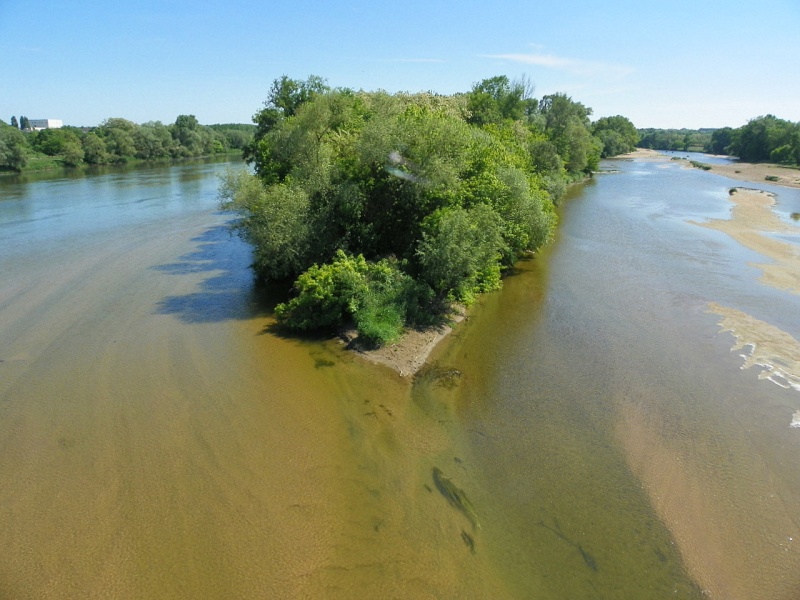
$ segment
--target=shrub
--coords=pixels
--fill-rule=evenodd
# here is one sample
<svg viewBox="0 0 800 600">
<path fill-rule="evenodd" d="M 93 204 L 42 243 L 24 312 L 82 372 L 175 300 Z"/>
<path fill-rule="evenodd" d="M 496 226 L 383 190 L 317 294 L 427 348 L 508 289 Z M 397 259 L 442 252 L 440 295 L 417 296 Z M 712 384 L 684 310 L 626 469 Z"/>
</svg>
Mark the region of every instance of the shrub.
<svg viewBox="0 0 800 600">
<path fill-rule="evenodd" d="M 354 321 L 359 334 L 369 345 L 378 346 L 395 341 L 401 334 L 409 312 L 407 303 L 416 303 L 423 296 L 417 292 L 415 282 L 401 270 L 397 261 L 386 259 L 376 262 L 368 262 L 362 255 L 352 256 L 339 249 L 332 262 L 320 266 L 314 265 L 299 276 L 294 286 L 297 295 L 288 302 L 276 306 L 276 314 L 279 323 L 298 330 L 333 329 L 350 320 Z"/>
</svg>

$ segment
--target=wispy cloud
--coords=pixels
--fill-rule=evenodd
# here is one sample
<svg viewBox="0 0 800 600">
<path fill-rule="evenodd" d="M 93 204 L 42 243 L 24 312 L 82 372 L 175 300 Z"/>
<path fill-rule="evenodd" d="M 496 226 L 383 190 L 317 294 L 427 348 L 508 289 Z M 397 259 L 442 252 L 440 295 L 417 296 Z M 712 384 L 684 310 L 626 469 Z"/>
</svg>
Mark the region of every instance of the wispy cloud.
<svg viewBox="0 0 800 600">
<path fill-rule="evenodd" d="M 446 61 L 442 59 L 430 58 L 397 58 L 395 59 L 387 59 L 386 58 L 387 62 L 408 63 L 445 63 Z"/>
<path fill-rule="evenodd" d="M 542 67 L 565 72 L 574 75 L 610 78 L 622 78 L 634 72 L 631 67 L 598 61 L 591 61 L 560 57 L 552 54 L 534 53 L 526 54 L 501 54 L 483 55 L 484 57 L 509 61 Z"/>
</svg>

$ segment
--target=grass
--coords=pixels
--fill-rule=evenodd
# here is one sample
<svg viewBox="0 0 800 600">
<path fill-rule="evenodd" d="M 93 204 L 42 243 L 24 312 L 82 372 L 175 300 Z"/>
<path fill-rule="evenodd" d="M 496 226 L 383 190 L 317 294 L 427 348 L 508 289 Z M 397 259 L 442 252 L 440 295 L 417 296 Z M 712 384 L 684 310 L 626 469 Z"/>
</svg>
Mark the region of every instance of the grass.
<svg viewBox="0 0 800 600">
<path fill-rule="evenodd" d="M 57 157 L 42 155 L 30 157 L 22 171 L 25 172 L 38 171 L 42 171 L 63 168 L 64 166 L 62 160 Z"/>
</svg>

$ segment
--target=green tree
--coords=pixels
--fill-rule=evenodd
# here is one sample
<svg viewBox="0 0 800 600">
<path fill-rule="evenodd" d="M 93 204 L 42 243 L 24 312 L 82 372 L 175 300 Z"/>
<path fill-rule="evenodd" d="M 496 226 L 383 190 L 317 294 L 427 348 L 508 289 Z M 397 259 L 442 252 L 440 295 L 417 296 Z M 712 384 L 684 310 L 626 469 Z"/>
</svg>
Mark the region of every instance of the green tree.
<svg viewBox="0 0 800 600">
<path fill-rule="evenodd" d="M 709 144 L 706 148 L 706 151 L 712 154 L 726 154 L 733 140 L 733 129 L 729 127 L 723 127 L 712 132 L 711 136 L 711 140 Z"/>
<path fill-rule="evenodd" d="M 602 157 L 610 157 L 631 152 L 635 149 L 639 139 L 639 134 L 632 122 L 625 117 L 618 115 L 616 116 L 600 118 L 593 124 L 592 129 L 593 134 L 600 139 L 603 144 Z"/>
<path fill-rule="evenodd" d="M 55 156 L 64 154 L 66 147 L 70 145 L 73 152 L 75 145 L 80 146 L 80 137 L 77 130 L 65 127 L 56 129 L 45 129 L 31 134 L 32 145 L 35 150 L 49 156 Z"/>
<path fill-rule="evenodd" d="M 123 129 L 111 129 L 106 134 L 104 139 L 109 156 L 112 162 L 124 162 L 135 155 L 136 148 L 131 133 Z"/>
<path fill-rule="evenodd" d="M 175 143 L 169 128 L 159 121 L 145 123 L 137 127 L 132 131 L 131 135 L 135 149 L 135 157 L 141 159 L 150 160 L 171 157 L 174 153 L 174 147 Z"/>
<path fill-rule="evenodd" d="M 766 115 L 751 120 L 744 126 L 734 131 L 732 141 L 730 145 L 730 152 L 745 161 L 752 162 L 766 161 L 771 159 L 772 152 L 778 148 L 787 145 L 791 148 L 797 148 L 800 125 L 778 118 L 773 115 Z M 789 155 L 793 154 L 790 150 Z"/>
<path fill-rule="evenodd" d="M 95 132 L 87 132 L 82 139 L 82 145 L 84 153 L 84 159 L 86 163 L 95 165 L 104 164 L 109 162 L 109 158 L 105 143 Z"/>
<path fill-rule="evenodd" d="M 474 85 L 468 95 L 467 108 L 470 114 L 468 121 L 473 124 L 482 125 L 493 123 L 499 123 L 504 120 L 521 120 L 536 110 L 536 103 L 532 96 L 533 87 L 525 78 L 513 82 L 506 76 L 498 76 L 486 79 Z"/>
<path fill-rule="evenodd" d="M 238 232 L 254 246 L 254 270 L 264 280 L 294 279 L 296 296 L 278 310 L 279 322 L 296 329 L 331 327 L 352 318 L 364 337 L 380 343 L 392 338 L 404 325 L 441 317 L 450 301 L 470 302 L 478 293 L 499 287 L 502 272 L 526 251 L 536 250 L 549 239 L 556 220 L 553 204 L 566 187 L 567 164 L 579 173 L 596 168 L 602 146 L 589 130 L 588 109 L 568 99 L 566 107 L 573 110 L 559 138 L 545 133 L 545 119 L 524 89 L 502 77 L 487 80 L 473 90 L 474 95 L 397 94 L 360 92 L 344 89 L 320 89 L 303 97 L 286 77 L 274 83 L 266 108 L 254 117 L 257 132 L 249 154 L 255 172 L 230 175 L 220 188 L 223 206 L 239 213 Z M 490 98 L 496 117 L 476 119 L 469 103 L 484 94 Z"/>
<path fill-rule="evenodd" d="M 297 112 L 298 108 L 316 96 L 330 90 L 323 78 L 312 75 L 305 80 L 295 80 L 283 75 L 280 79 L 274 80 L 263 108 L 254 115 L 253 120 L 256 125 L 256 129 L 252 143 L 245 147 L 243 154 L 246 161 L 255 163 L 258 170 L 260 143 L 267 134 L 271 131 L 284 119 L 292 116 Z"/>
<path fill-rule="evenodd" d="M 601 148 L 601 143 L 593 138 L 589 118 L 591 114 L 591 109 L 561 93 L 544 96 L 539 103 L 539 109 L 544 118 L 545 132 L 548 137 L 553 143 L 564 162 L 567 171 L 575 174 L 595 170 L 599 163 Z"/>
<path fill-rule="evenodd" d="M 366 261 L 363 255 L 349 255 L 339 249 L 330 263 L 312 266 L 297 278 L 294 288 L 297 294 L 290 301 L 276 307 L 278 322 L 298 330 L 332 329 L 347 320 L 353 320 L 361 336 L 374 345 L 379 345 L 395 340 L 400 334 L 405 323 L 407 299 L 414 297 L 414 281 L 400 270 L 396 262 L 388 259 L 372 262 Z"/>
<path fill-rule="evenodd" d="M 27 165 L 27 151 L 28 145 L 24 134 L 18 129 L 0 121 L 0 169 L 4 169 L 20 171 Z"/>
<path fill-rule="evenodd" d="M 770 153 L 770 161 L 774 163 L 790 165 L 795 163 L 795 155 L 792 147 L 788 144 L 785 144 L 774 149 Z"/>
<path fill-rule="evenodd" d="M 134 133 L 139 126 L 133 122 L 123 118 L 108 118 L 95 131 L 99 137 L 101 137 L 104 143 L 108 162 L 120 163 L 135 157 L 136 151 L 136 147 L 134 141 Z"/>
<path fill-rule="evenodd" d="M 12 116 L 10 121 L 10 125 L 15 128 L 19 128 L 19 125 L 16 116 Z"/>
<path fill-rule="evenodd" d="M 81 164 L 84 160 L 84 151 L 81 143 L 79 139 L 76 137 L 67 141 L 62 148 L 62 159 L 65 166 L 73 167 Z"/>
<path fill-rule="evenodd" d="M 228 173 L 223 179 L 220 191 L 223 209 L 237 211 L 242 217 L 236 226 L 243 238 L 254 246 L 253 268 L 261 278 L 269 280 L 281 280 L 294 278 L 313 263 L 315 254 L 312 250 L 315 234 L 312 227 L 314 221 L 307 194 L 301 189 L 283 184 L 267 186 L 259 179 L 241 171 Z"/>
<path fill-rule="evenodd" d="M 421 279 L 430 286 L 440 299 L 448 299 L 470 303 L 477 293 L 497 289 L 500 284 L 500 259 L 505 249 L 502 234 L 502 223 L 496 212 L 486 205 L 479 205 L 471 209 L 455 207 L 438 212 L 430 217 L 417 250 L 418 258 L 421 268 Z"/>
</svg>

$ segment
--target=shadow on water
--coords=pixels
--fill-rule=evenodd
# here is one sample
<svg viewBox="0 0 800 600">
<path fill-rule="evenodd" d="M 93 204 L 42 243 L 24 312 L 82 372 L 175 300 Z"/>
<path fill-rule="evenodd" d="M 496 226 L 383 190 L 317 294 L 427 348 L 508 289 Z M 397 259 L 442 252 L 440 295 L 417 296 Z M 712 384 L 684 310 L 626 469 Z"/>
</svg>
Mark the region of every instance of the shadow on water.
<svg viewBox="0 0 800 600">
<path fill-rule="evenodd" d="M 197 245 L 195 250 L 180 257 L 177 262 L 151 267 L 156 271 L 182 277 L 193 277 L 199 280 L 196 291 L 187 294 L 167 296 L 158 303 L 156 310 L 158 314 L 172 315 L 188 323 L 207 323 L 231 320 L 244 320 L 272 314 L 280 296 L 274 290 L 256 283 L 250 270 L 251 252 L 250 246 L 233 234 L 227 225 L 218 225 L 207 230 L 191 240 Z"/>
</svg>

